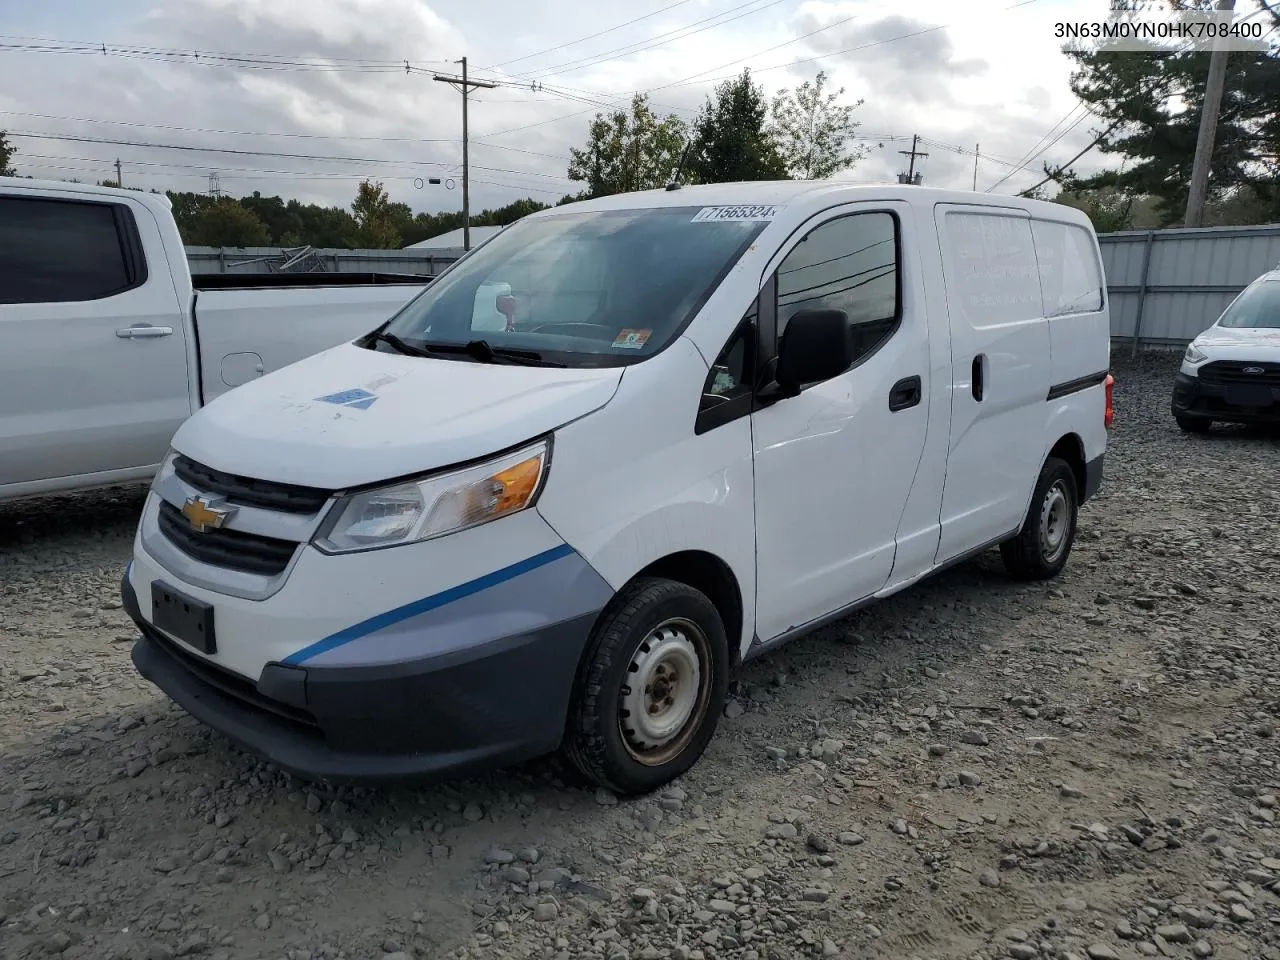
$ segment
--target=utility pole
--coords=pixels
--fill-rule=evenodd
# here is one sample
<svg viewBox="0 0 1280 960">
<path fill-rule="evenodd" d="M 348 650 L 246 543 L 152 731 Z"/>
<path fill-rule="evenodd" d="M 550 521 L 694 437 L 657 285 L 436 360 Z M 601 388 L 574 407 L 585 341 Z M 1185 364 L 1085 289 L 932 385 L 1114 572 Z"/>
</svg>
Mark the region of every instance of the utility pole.
<svg viewBox="0 0 1280 960">
<path fill-rule="evenodd" d="M 977 188 L 978 166 L 980 148 L 980 144 L 975 144 L 975 151 L 972 189 L 975 193 Z"/>
<path fill-rule="evenodd" d="M 1219 45 L 1211 53 L 1192 171 L 1190 179 L 1184 226 L 1189 227 L 1198 227 L 1202 225 L 1218 118 L 1225 85 L 1225 76 L 1229 52 L 1226 48 L 1226 38 L 1220 38 Z M 1217 11 L 1233 11 L 1235 0 L 1218 0 Z"/>
<path fill-rule="evenodd" d="M 117 175 L 116 183 L 118 187 L 123 187 L 122 176 L 122 169 L 121 160 L 117 157 L 115 164 Z"/>
<path fill-rule="evenodd" d="M 499 85 L 493 82 L 468 79 L 468 59 L 464 57 L 460 59 L 461 69 L 461 77 L 456 76 L 437 74 L 432 77 L 434 81 L 447 83 L 460 90 L 462 97 L 463 189 L 463 216 L 464 252 L 470 249 L 469 161 L 468 110 L 469 93 L 472 88 L 492 89 Z"/>
<path fill-rule="evenodd" d="M 926 157 L 930 154 L 923 152 L 917 150 L 919 135 L 913 135 L 913 142 L 911 151 L 898 151 L 900 154 L 909 156 L 910 160 L 908 173 L 899 175 L 899 183 L 918 185 L 921 181 L 922 177 L 916 174 L 915 169 L 916 156 Z"/>
</svg>

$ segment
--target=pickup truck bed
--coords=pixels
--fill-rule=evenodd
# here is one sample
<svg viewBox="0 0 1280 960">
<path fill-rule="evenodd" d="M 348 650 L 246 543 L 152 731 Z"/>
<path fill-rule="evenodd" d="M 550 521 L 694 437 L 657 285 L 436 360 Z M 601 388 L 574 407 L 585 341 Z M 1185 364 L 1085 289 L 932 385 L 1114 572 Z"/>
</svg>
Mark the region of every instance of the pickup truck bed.
<svg viewBox="0 0 1280 960">
<path fill-rule="evenodd" d="M 382 323 L 424 288 L 431 278 L 398 274 L 230 274 L 193 277 L 167 199 L 161 195 L 67 183 L 0 178 L 0 500 L 150 479 L 178 426 L 198 408 L 240 384 L 363 334 Z"/>
</svg>

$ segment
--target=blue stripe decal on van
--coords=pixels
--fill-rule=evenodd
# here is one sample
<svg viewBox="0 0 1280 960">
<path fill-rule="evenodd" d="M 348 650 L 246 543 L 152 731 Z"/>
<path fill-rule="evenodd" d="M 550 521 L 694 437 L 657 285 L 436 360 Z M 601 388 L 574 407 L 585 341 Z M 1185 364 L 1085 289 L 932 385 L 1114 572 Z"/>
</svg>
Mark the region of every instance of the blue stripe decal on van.
<svg viewBox="0 0 1280 960">
<path fill-rule="evenodd" d="M 435 609 L 511 580 L 533 570 L 574 554 L 574 550 L 565 543 L 549 550 L 459 585 L 370 618 L 329 636 L 286 657 L 282 662 L 289 665 L 298 665 L 313 657 L 366 636 L 410 618 Z"/>
</svg>

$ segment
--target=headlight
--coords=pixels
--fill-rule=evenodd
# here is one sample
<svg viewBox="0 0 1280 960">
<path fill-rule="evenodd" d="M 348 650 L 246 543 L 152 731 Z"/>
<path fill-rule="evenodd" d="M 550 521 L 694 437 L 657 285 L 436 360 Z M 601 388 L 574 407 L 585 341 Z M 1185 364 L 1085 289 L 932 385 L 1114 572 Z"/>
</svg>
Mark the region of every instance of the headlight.
<svg viewBox="0 0 1280 960">
<path fill-rule="evenodd" d="M 543 484 L 549 464 L 550 450 L 548 441 L 543 440 L 507 455 L 454 472 L 348 495 L 337 504 L 313 541 L 325 553 L 343 553 L 391 546 L 435 538 L 472 527 L 521 511 L 532 505 Z"/>
<path fill-rule="evenodd" d="M 1185 361 L 1193 364 L 1202 362 L 1207 359 L 1207 355 L 1193 342 L 1188 347 L 1184 356 Z"/>
</svg>

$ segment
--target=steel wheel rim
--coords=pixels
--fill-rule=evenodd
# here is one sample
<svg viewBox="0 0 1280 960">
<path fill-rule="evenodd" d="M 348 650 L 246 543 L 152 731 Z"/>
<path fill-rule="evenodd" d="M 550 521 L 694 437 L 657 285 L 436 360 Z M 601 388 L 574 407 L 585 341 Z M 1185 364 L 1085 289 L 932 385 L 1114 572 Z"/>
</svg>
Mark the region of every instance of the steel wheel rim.
<svg viewBox="0 0 1280 960">
<path fill-rule="evenodd" d="M 634 651 L 622 684 L 618 721 L 623 744 L 632 759 L 647 766 L 659 766 L 675 758 L 688 746 L 705 717 L 711 689 L 710 646 L 704 631 L 692 621 L 682 618 L 671 618 L 654 627 Z"/>
<path fill-rule="evenodd" d="M 1046 562 L 1053 563 L 1057 561 L 1066 549 L 1070 524 L 1070 500 L 1064 481 L 1056 480 L 1047 491 L 1041 505 L 1039 529 L 1041 550 Z"/>
</svg>

